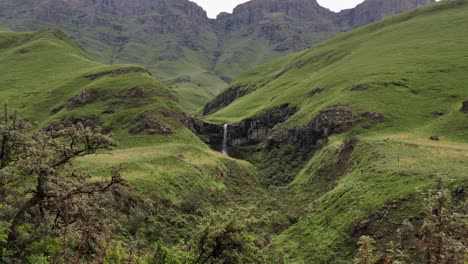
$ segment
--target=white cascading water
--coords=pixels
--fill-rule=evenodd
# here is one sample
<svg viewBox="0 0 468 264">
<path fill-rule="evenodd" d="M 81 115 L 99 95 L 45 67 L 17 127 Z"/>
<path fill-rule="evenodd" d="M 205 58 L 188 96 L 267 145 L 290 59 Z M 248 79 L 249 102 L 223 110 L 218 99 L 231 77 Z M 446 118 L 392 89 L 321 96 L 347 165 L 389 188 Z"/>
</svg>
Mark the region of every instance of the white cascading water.
<svg viewBox="0 0 468 264">
<path fill-rule="evenodd" d="M 224 130 L 222 146 L 222 152 L 223 154 L 228 156 L 229 155 L 228 152 L 228 124 L 225 124 L 224 126 Z"/>
</svg>

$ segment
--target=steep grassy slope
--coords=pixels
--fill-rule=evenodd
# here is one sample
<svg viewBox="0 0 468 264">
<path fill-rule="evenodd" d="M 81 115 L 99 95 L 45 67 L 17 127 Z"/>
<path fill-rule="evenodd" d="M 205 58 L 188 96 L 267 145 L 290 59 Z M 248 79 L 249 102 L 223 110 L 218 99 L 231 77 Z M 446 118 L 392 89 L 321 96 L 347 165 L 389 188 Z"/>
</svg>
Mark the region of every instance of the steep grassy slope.
<svg viewBox="0 0 468 264">
<path fill-rule="evenodd" d="M 229 203 L 239 198 L 240 194 L 257 186 L 254 168 L 250 164 L 232 159 L 211 150 L 190 130 L 191 120 L 179 107 L 173 94 L 143 68 L 130 65 L 119 65 L 107 66 L 94 61 L 74 42 L 59 30 L 46 30 L 38 32 L 15 33 L 5 32 L 0 33 L 0 79 L 0 98 L 13 109 L 17 109 L 23 117 L 31 121 L 37 129 L 60 123 L 82 123 L 89 126 L 101 126 L 104 132 L 112 132 L 119 145 L 117 149 L 109 153 L 103 153 L 78 161 L 79 165 L 89 168 L 98 176 L 108 172 L 111 167 L 122 165 L 123 175 L 130 183 L 131 192 L 121 195 L 128 195 L 141 202 L 124 211 L 121 216 L 124 230 L 129 230 L 133 218 L 155 219 L 147 230 L 159 232 L 150 239 L 164 239 L 166 243 L 175 244 L 183 237 L 187 237 L 202 214 L 194 215 L 197 210 L 207 211 L 218 207 L 223 208 Z"/>
<path fill-rule="evenodd" d="M 145 69 L 134 66 L 107 66 L 92 61 L 86 53 L 76 44 L 59 31 L 49 30 L 33 33 L 2 33 L 0 45 L 0 70 L 5 73 L 0 80 L 2 98 L 41 127 L 55 119 L 71 119 L 79 117 L 93 120 L 107 129 L 115 132 L 118 140 L 126 147 L 133 146 L 138 143 L 136 139 L 129 144 L 125 143 L 133 138 L 145 139 L 139 144 L 148 144 L 147 140 L 158 142 L 165 138 L 160 134 L 150 138 L 145 134 L 149 128 L 143 129 L 141 133 L 130 136 L 130 130 L 144 121 L 148 122 L 150 117 L 154 117 L 153 125 L 160 125 L 160 130 L 167 129 L 170 138 L 193 138 L 196 143 L 196 137 L 190 134 L 187 128 L 182 127 L 183 116 L 169 91 L 160 83 L 150 76 Z"/>
<path fill-rule="evenodd" d="M 205 71 L 206 72 L 194 73 L 187 75 L 164 81 L 164 84 L 168 86 L 168 88 L 172 90 L 177 97 L 180 105 L 184 110 L 192 113 L 201 109 L 204 104 L 212 99 L 228 86 L 225 82 L 217 78 L 213 78 L 213 74 Z"/>
<path fill-rule="evenodd" d="M 432 143 L 425 140 L 414 140 L 412 135 L 397 135 L 390 140 L 384 137 L 361 138 L 359 142 L 343 161 L 343 150 L 346 146 L 341 139 L 331 139 L 330 144 L 309 161 L 290 186 L 292 194 L 305 211 L 299 218 L 298 223 L 292 226 L 276 238 L 269 250 L 281 256 L 288 263 L 347 263 L 355 256 L 357 239 L 363 235 L 370 235 L 377 240 L 377 256 L 382 257 L 390 241 L 397 243 L 400 239 L 395 231 L 402 227 L 405 220 L 409 219 L 415 228 L 412 233 L 403 235 L 410 238 L 406 243 L 415 249 L 409 254 L 413 263 L 422 263 L 421 241 L 414 238 L 420 234 L 423 219 L 427 209 L 427 191 L 436 188 L 439 179 L 444 180 L 451 191 L 457 186 L 465 186 L 468 178 L 466 161 L 468 157 L 468 144 L 448 142 L 444 143 Z"/>
<path fill-rule="evenodd" d="M 459 186 L 465 187 L 468 179 L 468 114 L 462 110 L 462 103 L 468 99 L 468 80 L 466 76 L 468 57 L 468 34 L 459 30 L 468 28 L 468 0 L 450 0 L 415 10 L 341 35 L 312 49 L 277 60 L 250 71 L 234 82 L 230 88 L 205 107 L 206 120 L 219 124 L 230 123 L 232 153 L 254 161 L 260 170 L 260 175 L 276 183 L 287 184 L 291 199 L 297 202 L 288 209 L 291 215 L 299 214 L 298 221 L 275 239 L 267 251 L 275 261 L 287 263 L 350 263 L 357 249 L 356 242 L 360 235 L 371 235 L 377 240 L 378 251 L 381 257 L 388 242 L 398 240 L 397 230 L 407 218 L 415 227 L 407 242 L 413 249 L 410 253 L 412 263 L 422 263 L 421 240 L 415 239 L 420 233 L 426 203 L 422 192 L 435 188 L 438 179 L 445 181 L 449 189 Z M 438 136 L 439 140 L 430 140 L 430 136 Z M 287 175 L 278 180 L 278 174 Z"/>
<path fill-rule="evenodd" d="M 444 136 L 466 140 L 468 136 L 464 131 L 463 126 L 466 115 L 460 112 L 462 101 L 468 98 L 465 73 L 467 56 L 465 48 L 468 43 L 468 36 L 458 29 L 467 27 L 468 23 L 466 16 L 468 7 L 464 1 L 445 1 L 440 3 L 385 20 L 381 22 L 344 34 L 313 49 L 267 64 L 245 74 L 234 83 L 230 89 L 247 90 L 249 93 L 213 114 L 209 115 L 207 119 L 218 123 L 239 121 L 259 114 L 270 108 L 287 103 L 299 107 L 300 111 L 287 122 L 292 126 L 305 124 L 320 110 L 339 105 L 352 109 L 357 112 L 376 111 L 385 114 L 385 124 L 377 130 L 397 131 L 417 129 L 425 137 L 433 133 L 440 133 Z M 440 111 L 443 115 L 432 114 Z M 450 123 L 455 127 L 447 127 Z"/>
</svg>

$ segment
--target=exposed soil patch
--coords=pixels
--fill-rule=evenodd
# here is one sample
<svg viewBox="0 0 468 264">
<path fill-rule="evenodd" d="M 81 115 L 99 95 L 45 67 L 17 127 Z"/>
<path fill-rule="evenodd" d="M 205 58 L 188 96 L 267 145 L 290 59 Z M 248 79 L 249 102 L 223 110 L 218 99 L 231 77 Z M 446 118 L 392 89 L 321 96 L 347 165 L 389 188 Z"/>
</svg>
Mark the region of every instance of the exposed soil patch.
<svg viewBox="0 0 468 264">
<path fill-rule="evenodd" d="M 468 113 L 468 100 L 466 100 L 462 102 L 462 107 L 460 111 L 466 113 Z"/>
<path fill-rule="evenodd" d="M 430 114 L 433 116 L 442 116 L 446 114 L 444 113 L 439 111 L 435 111 Z"/>
<path fill-rule="evenodd" d="M 82 77 L 86 78 L 90 80 L 95 80 L 101 77 L 106 76 L 114 77 L 130 73 L 142 72 L 146 73 L 151 76 L 153 75 L 150 72 L 143 68 L 139 67 L 124 67 L 109 71 L 98 72 L 100 73 L 83 75 Z"/>
<path fill-rule="evenodd" d="M 61 111 L 61 110 L 65 108 L 65 106 L 63 105 L 59 105 L 61 106 L 55 107 L 55 108 L 51 110 L 51 113 L 52 115 L 56 114 Z"/>
<path fill-rule="evenodd" d="M 365 112 L 360 115 L 366 118 L 372 123 L 382 123 L 384 122 L 384 118 L 383 114 L 382 114 L 378 112 Z"/>
<path fill-rule="evenodd" d="M 73 108 L 74 107 L 78 107 L 83 106 L 87 104 L 91 103 L 96 100 L 97 94 L 97 92 L 90 90 L 84 90 L 80 92 L 79 93 L 69 100 L 69 107 Z"/>
<path fill-rule="evenodd" d="M 326 89 L 322 87 L 321 87 L 314 89 L 308 93 L 308 96 L 311 97 L 315 96 L 317 94 L 324 92 Z"/>
<path fill-rule="evenodd" d="M 369 84 L 359 84 L 351 86 L 350 90 L 355 91 L 359 91 L 368 90 L 369 88 Z"/>
<path fill-rule="evenodd" d="M 408 86 L 405 79 L 400 80 L 402 81 L 383 82 L 382 83 L 378 82 L 375 82 L 359 84 L 352 85 L 349 89 L 352 91 L 362 91 L 370 89 L 370 88 L 375 86 L 386 87 L 390 87 L 394 86 L 399 87 L 408 87 Z"/>
<path fill-rule="evenodd" d="M 318 170 L 318 174 L 326 176 L 328 182 L 334 183 L 338 180 L 342 178 L 349 170 L 352 166 L 352 162 L 351 158 L 354 151 L 359 141 L 355 138 L 350 138 L 344 142 L 342 149 L 341 149 L 336 163 L 330 164 Z"/>
<path fill-rule="evenodd" d="M 156 117 L 152 116 L 148 114 L 143 114 L 138 117 L 138 120 L 136 124 L 136 125 L 129 129 L 129 133 L 134 134 L 146 133 L 149 134 L 171 134 L 172 130 L 163 122 Z"/>
<path fill-rule="evenodd" d="M 17 51 L 16 50 L 16 54 L 25 54 L 30 52 L 30 50 L 26 49 L 22 48 L 24 49 L 21 49 Z"/>
<path fill-rule="evenodd" d="M 274 79 L 276 79 L 280 77 L 289 71 L 293 69 L 298 69 L 302 68 L 305 64 L 305 62 L 301 60 L 300 60 L 286 66 L 286 68 L 285 68 L 276 74 L 273 78 Z"/>
<path fill-rule="evenodd" d="M 125 98 L 145 98 L 145 92 L 144 88 L 138 87 L 134 87 L 126 90 L 124 90 L 119 93 L 120 97 Z"/>
</svg>

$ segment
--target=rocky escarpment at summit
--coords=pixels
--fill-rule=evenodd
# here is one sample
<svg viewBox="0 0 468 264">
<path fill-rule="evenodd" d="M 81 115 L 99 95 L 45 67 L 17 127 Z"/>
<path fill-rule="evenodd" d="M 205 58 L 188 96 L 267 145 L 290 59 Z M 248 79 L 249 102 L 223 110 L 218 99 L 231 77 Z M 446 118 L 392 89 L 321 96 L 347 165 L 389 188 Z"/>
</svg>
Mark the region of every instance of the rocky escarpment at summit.
<svg viewBox="0 0 468 264">
<path fill-rule="evenodd" d="M 407 10 L 419 7 L 431 3 L 436 2 L 432 0 L 394 0 L 390 1 L 386 0 L 374 0 L 372 1 L 365 1 L 361 4 L 352 9 L 344 10 L 338 14 L 338 20 L 340 25 L 346 27 L 347 26 L 351 28 L 353 27 L 365 25 L 379 20 L 392 15 L 403 12 Z M 379 12 L 375 12 L 375 10 L 379 10 Z"/>
</svg>

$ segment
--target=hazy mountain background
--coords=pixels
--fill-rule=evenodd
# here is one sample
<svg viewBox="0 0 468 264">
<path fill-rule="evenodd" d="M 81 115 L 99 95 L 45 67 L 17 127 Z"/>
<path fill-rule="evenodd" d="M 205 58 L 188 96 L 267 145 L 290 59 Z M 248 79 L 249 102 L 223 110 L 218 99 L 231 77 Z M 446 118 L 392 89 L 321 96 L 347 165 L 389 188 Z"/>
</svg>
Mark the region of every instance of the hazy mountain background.
<svg viewBox="0 0 468 264">
<path fill-rule="evenodd" d="M 60 28 L 75 40 L 95 59 L 105 64 L 135 63 L 148 69 L 158 78 L 164 81 L 176 94 L 183 108 L 188 112 L 197 110 L 224 89 L 236 77 L 243 71 L 272 59 L 313 46 L 342 32 L 434 1 L 435 0 L 367 0 L 353 9 L 335 13 L 323 8 L 314 0 L 255 0 L 242 4 L 235 8 L 232 14 L 222 13 L 215 19 L 209 19 L 203 9 L 196 4 L 187 0 L 23 0 L 2 0 L 0 4 L 0 23 L 15 31 L 38 30 L 48 28 Z"/>
</svg>

